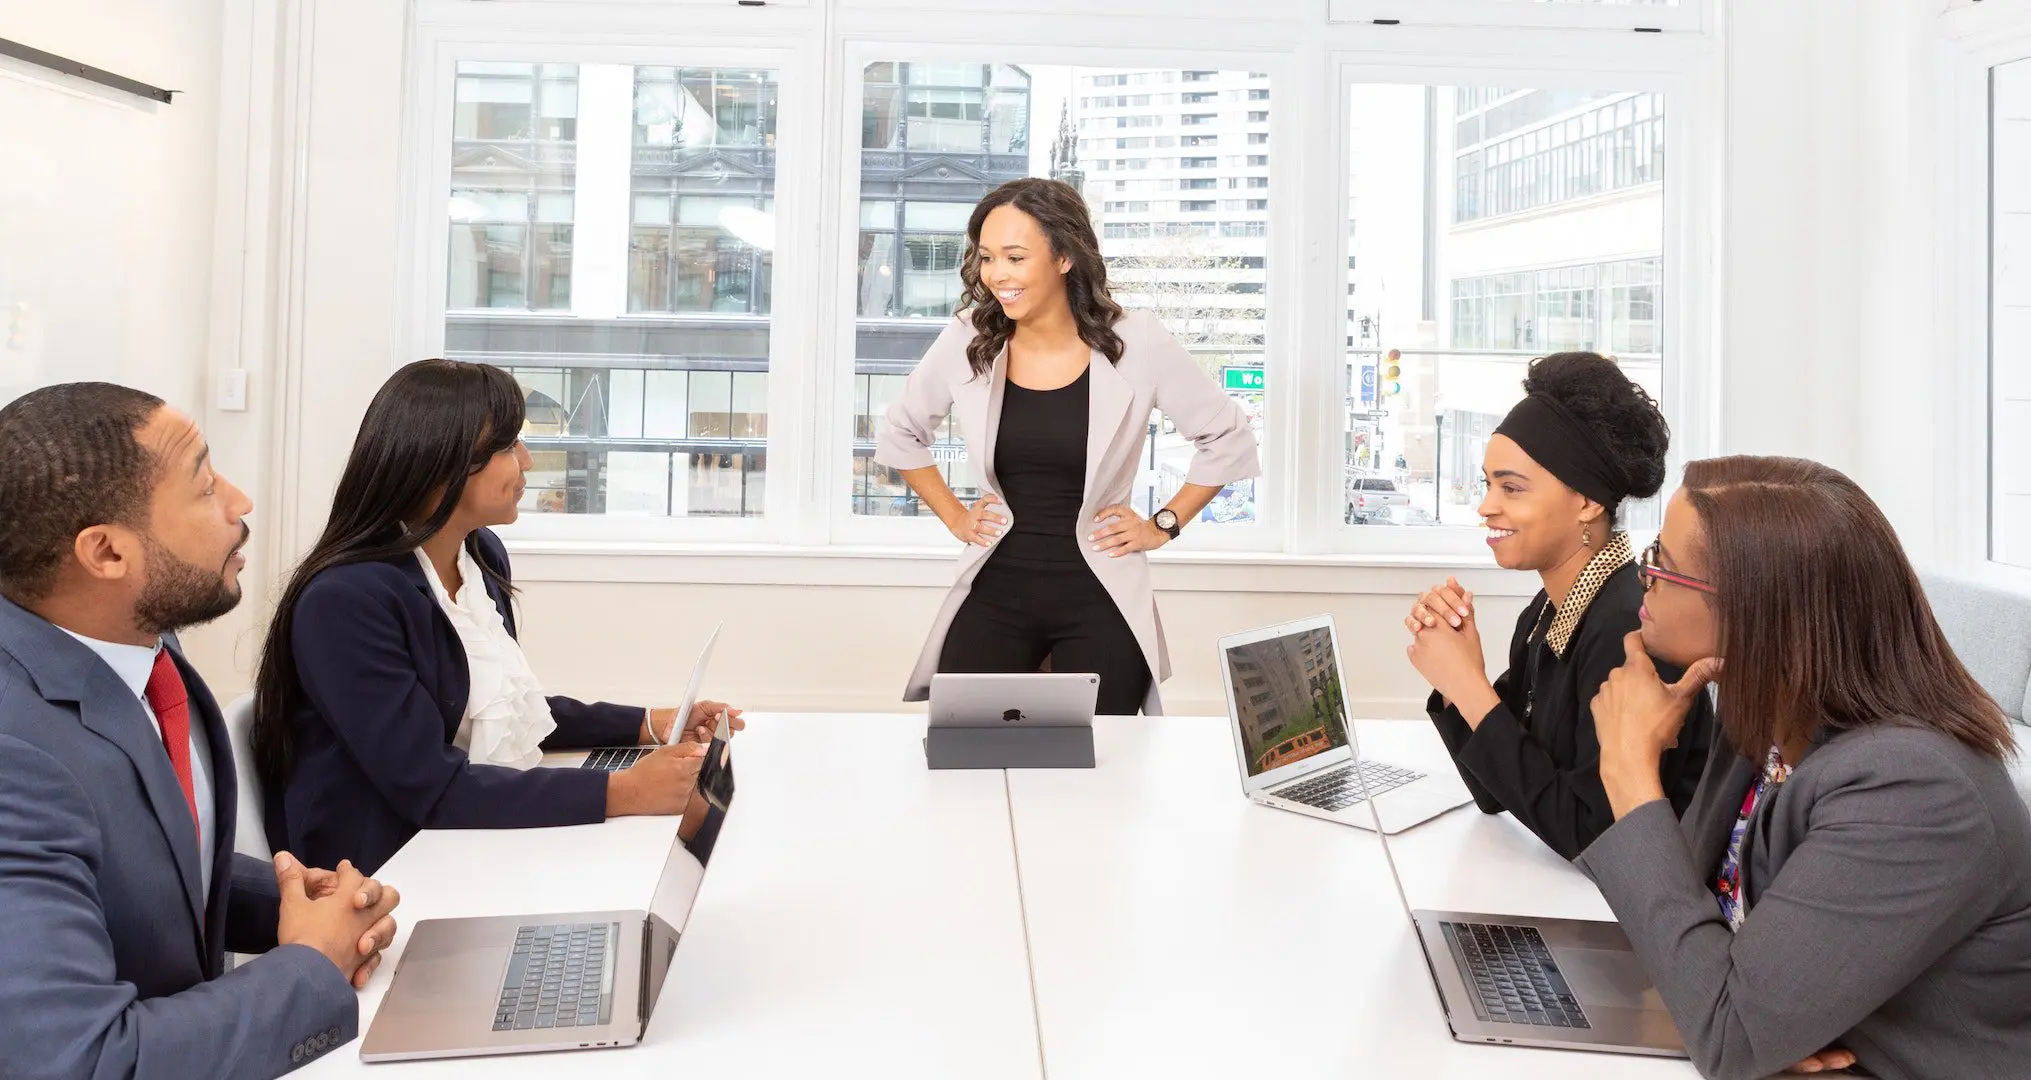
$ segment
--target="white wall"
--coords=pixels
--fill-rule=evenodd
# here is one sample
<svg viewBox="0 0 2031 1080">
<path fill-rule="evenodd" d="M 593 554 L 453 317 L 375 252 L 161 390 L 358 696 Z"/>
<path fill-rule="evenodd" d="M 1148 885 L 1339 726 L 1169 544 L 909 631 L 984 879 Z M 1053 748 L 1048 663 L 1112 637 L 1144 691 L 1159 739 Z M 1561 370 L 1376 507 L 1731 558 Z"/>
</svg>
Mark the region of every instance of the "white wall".
<svg viewBox="0 0 2031 1080">
<path fill-rule="evenodd" d="M 122 382 L 157 394 L 195 415 L 201 415 L 210 302 L 222 0 L 0 0 L 0 35 L 35 48 L 181 93 L 167 106 L 8 60 L 0 60 L 0 309 L 0 402 L 50 382 L 93 379 Z"/>
</svg>

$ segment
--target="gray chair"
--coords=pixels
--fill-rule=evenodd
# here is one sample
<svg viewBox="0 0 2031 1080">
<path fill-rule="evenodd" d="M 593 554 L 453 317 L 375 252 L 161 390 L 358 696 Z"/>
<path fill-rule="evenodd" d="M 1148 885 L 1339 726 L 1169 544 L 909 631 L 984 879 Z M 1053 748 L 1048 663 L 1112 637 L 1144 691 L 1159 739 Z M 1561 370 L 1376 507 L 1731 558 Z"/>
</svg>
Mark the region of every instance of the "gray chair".
<svg viewBox="0 0 2031 1080">
<path fill-rule="evenodd" d="M 2027 724 L 2025 706 L 2031 695 L 2031 594 L 2016 592 L 1962 578 L 1928 573 L 1920 575 L 1937 619 L 1954 650 L 1980 684 L 1999 702 L 2016 727 L 2019 751 L 2011 769 L 2019 793 L 2031 803 L 2031 724 Z"/>
<path fill-rule="evenodd" d="M 251 736 L 254 713 L 254 696 L 248 692 L 230 703 L 221 710 L 232 748 L 237 779 L 238 807 L 235 825 L 235 851 L 264 861 L 272 858 L 265 832 L 264 816 L 265 800 L 254 765 Z"/>
</svg>

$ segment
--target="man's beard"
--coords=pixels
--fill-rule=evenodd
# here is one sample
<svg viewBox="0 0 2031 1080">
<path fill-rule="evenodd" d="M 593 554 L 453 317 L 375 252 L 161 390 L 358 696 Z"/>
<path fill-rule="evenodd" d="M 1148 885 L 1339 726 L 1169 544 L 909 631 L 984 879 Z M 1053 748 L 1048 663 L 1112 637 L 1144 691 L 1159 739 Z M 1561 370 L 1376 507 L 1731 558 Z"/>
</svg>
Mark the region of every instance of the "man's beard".
<svg viewBox="0 0 2031 1080">
<path fill-rule="evenodd" d="M 208 622 L 230 612 L 241 600 L 241 590 L 226 583 L 223 565 L 216 569 L 208 570 L 180 559 L 148 534 L 142 537 L 147 562 L 148 581 L 137 602 L 135 615 L 138 628 L 145 633 L 171 633 Z M 242 546 L 251 531 L 243 524 Z"/>
</svg>

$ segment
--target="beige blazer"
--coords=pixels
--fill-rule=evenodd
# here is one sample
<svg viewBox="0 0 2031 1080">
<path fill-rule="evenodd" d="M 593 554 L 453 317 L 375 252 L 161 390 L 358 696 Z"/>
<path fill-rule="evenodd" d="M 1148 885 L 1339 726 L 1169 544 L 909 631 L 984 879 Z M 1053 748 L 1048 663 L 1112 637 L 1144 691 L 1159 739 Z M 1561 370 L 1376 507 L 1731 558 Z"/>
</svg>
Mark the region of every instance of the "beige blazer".
<svg viewBox="0 0 2031 1080">
<path fill-rule="evenodd" d="M 1219 487 L 1260 475 L 1258 444 L 1242 409 L 1212 381 L 1153 315 L 1130 311 L 1113 327 L 1125 346 L 1118 365 L 1097 351 L 1092 354 L 1085 484 L 1078 547 L 1136 635 L 1153 678 L 1143 711 L 1153 716 L 1162 713 L 1158 686 L 1171 672 L 1145 554 L 1137 553 L 1114 558 L 1093 552 L 1085 538 L 1099 509 L 1127 501 L 1144 455 L 1151 409 L 1161 410 L 1196 447 L 1186 478 L 1189 484 Z M 1006 383 L 1007 349 L 998 356 L 988 378 L 975 377 L 965 351 L 974 333 L 969 316 L 955 318 L 927 350 L 879 428 L 875 461 L 902 471 L 933 466 L 930 450 L 938 426 L 949 412 L 965 441 L 969 461 L 984 490 L 1002 495 L 993 468 L 996 435 Z M 904 701 L 925 700 L 948 631 L 991 547 L 969 545 L 961 556 L 956 581 L 939 612 L 905 692 Z"/>
</svg>

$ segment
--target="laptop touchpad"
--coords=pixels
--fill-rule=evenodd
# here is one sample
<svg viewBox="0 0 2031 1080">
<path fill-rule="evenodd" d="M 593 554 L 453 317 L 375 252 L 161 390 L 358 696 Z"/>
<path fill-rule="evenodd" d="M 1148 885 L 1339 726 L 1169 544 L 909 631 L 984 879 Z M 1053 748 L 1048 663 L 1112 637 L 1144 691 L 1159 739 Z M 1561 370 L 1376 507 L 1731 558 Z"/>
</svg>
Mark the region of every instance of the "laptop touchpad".
<svg viewBox="0 0 2031 1080">
<path fill-rule="evenodd" d="M 1583 1007 L 1603 1006 L 1635 1009 L 1662 1008 L 1662 1001 L 1634 953 L 1616 950 L 1576 949 L 1563 948 L 1555 950 L 1555 957 L 1569 985 Z"/>
</svg>

